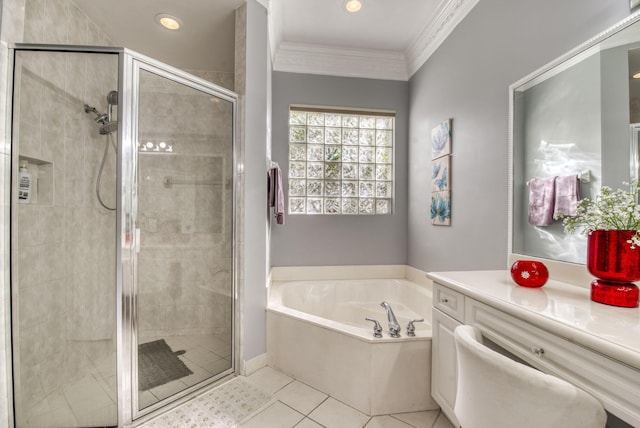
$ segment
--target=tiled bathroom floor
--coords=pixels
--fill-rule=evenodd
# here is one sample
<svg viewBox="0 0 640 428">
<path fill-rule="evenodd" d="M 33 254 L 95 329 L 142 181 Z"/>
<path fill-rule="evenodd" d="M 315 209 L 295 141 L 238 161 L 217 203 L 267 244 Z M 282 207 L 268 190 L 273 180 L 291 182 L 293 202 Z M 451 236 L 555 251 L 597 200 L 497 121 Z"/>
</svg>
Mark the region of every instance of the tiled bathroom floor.
<svg viewBox="0 0 640 428">
<path fill-rule="evenodd" d="M 188 376 L 151 389 L 140 394 L 139 402 L 142 408 L 161 400 L 200 382 L 231 367 L 231 344 L 226 337 L 210 335 L 186 335 L 162 337 L 173 351 L 184 350 L 184 354 L 178 356 L 193 373 Z M 149 342 L 160 338 L 154 337 L 139 341 L 141 343 Z"/>
<path fill-rule="evenodd" d="M 441 428 L 455 428 L 439 410 L 370 417 L 329 396 L 269 367 L 265 367 L 245 379 L 265 392 L 274 396 L 273 402 L 265 408 L 242 423 L 239 428 Z M 29 418 L 28 426 L 64 426 L 68 427 L 109 425 L 115 412 L 115 375 L 104 368 L 112 365 L 106 361 L 110 357 L 104 357 L 101 361 L 94 361 L 95 370 L 58 393 L 48 397 L 34 409 Z M 187 352 L 180 357 L 194 373 L 189 376 L 143 392 L 141 399 L 154 402 L 196 383 L 227 366 L 230 356 L 230 348 L 225 341 L 209 337 L 203 340 L 202 336 L 164 337 L 173 350 L 183 349 Z M 83 397 L 79 402 L 76 397 Z"/>
<path fill-rule="evenodd" d="M 71 379 L 69 383 L 33 406 L 25 418 L 24 425 L 42 427 L 71 427 L 108 426 L 115 423 L 117 399 L 116 395 L 115 354 L 101 356 L 98 360 L 87 362 L 85 375 L 81 378 Z M 172 350 L 185 350 L 186 352 L 179 357 L 194 374 L 142 392 L 140 396 L 140 404 L 145 407 L 199 382 L 230 367 L 231 346 L 226 337 L 210 335 L 165 336 L 163 337 Z M 145 342 L 159 339 L 153 336 L 140 342 Z"/>
<path fill-rule="evenodd" d="M 246 379 L 266 392 L 274 394 L 276 401 L 272 404 L 243 423 L 241 428 L 369 428 L 454 428 L 445 415 L 438 410 L 370 417 L 347 405 L 280 372 L 269 367 L 266 367 L 247 377 Z"/>
</svg>

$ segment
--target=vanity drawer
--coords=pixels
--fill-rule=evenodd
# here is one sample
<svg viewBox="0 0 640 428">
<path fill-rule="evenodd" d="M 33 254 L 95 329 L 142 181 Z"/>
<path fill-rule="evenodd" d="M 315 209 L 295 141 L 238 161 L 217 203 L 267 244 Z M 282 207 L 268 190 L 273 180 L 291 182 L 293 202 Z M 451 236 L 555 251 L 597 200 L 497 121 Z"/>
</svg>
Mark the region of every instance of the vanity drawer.
<svg viewBox="0 0 640 428">
<path fill-rule="evenodd" d="M 503 312 L 469 298 L 465 301 L 466 313 L 466 323 L 478 327 L 482 332 L 483 336 L 540 370 L 564 379 L 597 397 L 607 409 L 633 426 L 640 426 L 640 371 L 608 357 L 537 327 Z"/>
<path fill-rule="evenodd" d="M 441 285 L 437 283 L 433 283 L 433 306 L 458 321 L 462 322 L 464 318 L 464 295 Z"/>
</svg>

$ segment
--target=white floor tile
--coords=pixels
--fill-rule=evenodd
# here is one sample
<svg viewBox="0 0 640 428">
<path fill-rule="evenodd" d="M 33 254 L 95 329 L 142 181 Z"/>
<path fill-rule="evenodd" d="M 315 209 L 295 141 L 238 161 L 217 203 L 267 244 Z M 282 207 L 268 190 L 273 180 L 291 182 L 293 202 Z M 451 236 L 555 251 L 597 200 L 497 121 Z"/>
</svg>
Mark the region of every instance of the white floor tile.
<svg viewBox="0 0 640 428">
<path fill-rule="evenodd" d="M 439 410 L 434 410 L 430 411 L 426 411 L 406 413 L 396 414 L 391 415 L 391 416 L 404 422 L 411 425 L 416 428 L 432 428 L 440 412 Z"/>
<path fill-rule="evenodd" d="M 147 407 L 152 404 L 156 403 L 158 400 L 158 398 L 148 391 L 141 391 L 139 394 L 138 400 L 138 404 L 141 409 L 143 409 Z"/>
<path fill-rule="evenodd" d="M 175 380 L 153 388 L 152 387 L 149 391 L 155 396 L 159 399 L 163 399 L 175 394 L 183 390 L 187 387 L 181 380 Z"/>
<path fill-rule="evenodd" d="M 246 379 L 266 392 L 273 394 L 294 380 L 286 375 L 269 367 L 264 367 L 251 375 Z"/>
<path fill-rule="evenodd" d="M 323 428 L 323 427 L 314 421 L 308 418 L 304 418 L 299 424 L 294 427 L 297 428 Z"/>
<path fill-rule="evenodd" d="M 325 400 L 329 396 L 298 381 L 293 381 L 277 392 L 275 395 L 279 400 L 305 415 L 307 415 Z"/>
<path fill-rule="evenodd" d="M 413 428 L 412 426 L 392 417 L 388 416 L 374 416 L 366 426 L 366 428 Z"/>
<path fill-rule="evenodd" d="M 449 421 L 445 414 L 441 412 L 433 428 L 455 428 L 453 424 Z"/>
<path fill-rule="evenodd" d="M 305 416 L 282 403 L 278 401 L 265 409 L 246 422 L 240 425 L 241 428 L 292 428 L 301 421 Z"/>
<path fill-rule="evenodd" d="M 327 428 L 362 428 L 369 421 L 370 417 L 350 407 L 333 398 L 329 398 L 325 401 L 309 415 L 310 418 Z"/>
</svg>

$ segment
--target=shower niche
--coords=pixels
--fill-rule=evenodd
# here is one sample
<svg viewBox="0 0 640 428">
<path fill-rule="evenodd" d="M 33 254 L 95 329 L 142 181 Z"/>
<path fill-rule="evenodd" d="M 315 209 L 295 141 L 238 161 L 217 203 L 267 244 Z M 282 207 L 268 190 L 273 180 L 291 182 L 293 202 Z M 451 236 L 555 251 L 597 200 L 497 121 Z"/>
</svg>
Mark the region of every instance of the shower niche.
<svg viewBox="0 0 640 428">
<path fill-rule="evenodd" d="M 14 81 L 12 140 L 11 229 L 11 290 L 15 426 L 90 427 L 123 426 L 236 372 L 235 283 L 235 132 L 236 94 L 206 81 L 123 48 L 19 45 L 13 50 Z M 29 201 L 20 200 L 21 166 L 25 166 L 31 181 Z"/>
<path fill-rule="evenodd" d="M 31 180 L 28 200 L 22 200 L 18 194 L 18 202 L 28 204 L 53 205 L 53 163 L 49 161 L 39 159 L 19 154 L 18 161 L 19 168 L 24 168 L 27 170 Z M 18 177 L 18 184 L 21 178 Z"/>
</svg>

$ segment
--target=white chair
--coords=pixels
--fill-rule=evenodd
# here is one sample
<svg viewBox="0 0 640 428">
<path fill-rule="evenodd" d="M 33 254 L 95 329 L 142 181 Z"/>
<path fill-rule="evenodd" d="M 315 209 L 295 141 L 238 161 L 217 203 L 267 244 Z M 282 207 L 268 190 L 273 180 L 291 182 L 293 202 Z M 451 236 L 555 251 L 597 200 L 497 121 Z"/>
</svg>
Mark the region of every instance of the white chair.
<svg viewBox="0 0 640 428">
<path fill-rule="evenodd" d="M 607 416 L 602 404 L 592 396 L 561 379 L 546 374 L 511 359 L 483 345 L 481 331 L 475 327 L 463 325 L 457 327 L 454 332 L 457 356 L 458 377 L 456 398 L 454 412 L 462 428 L 605 428 Z"/>
</svg>

